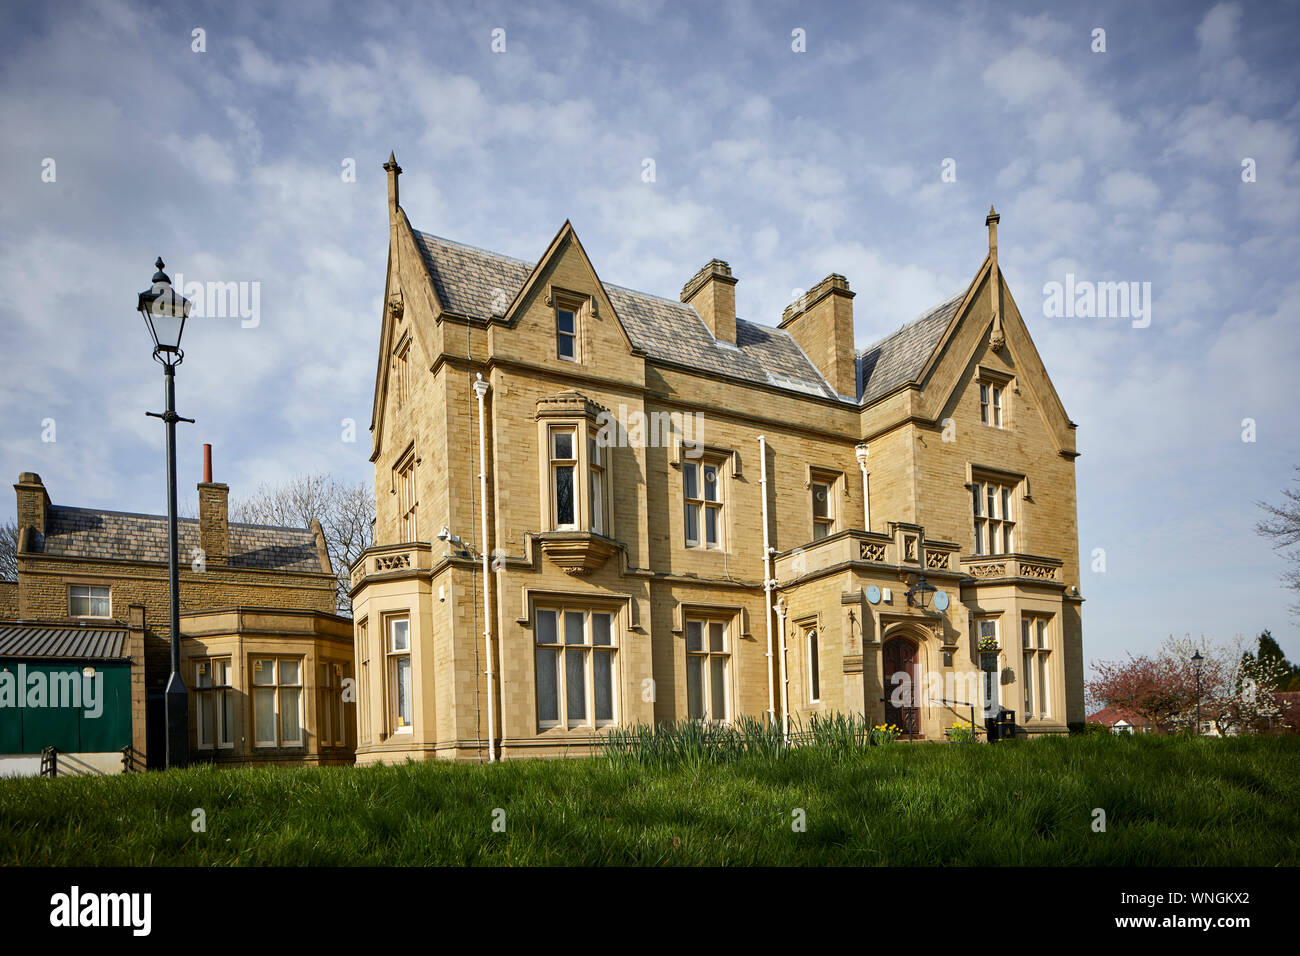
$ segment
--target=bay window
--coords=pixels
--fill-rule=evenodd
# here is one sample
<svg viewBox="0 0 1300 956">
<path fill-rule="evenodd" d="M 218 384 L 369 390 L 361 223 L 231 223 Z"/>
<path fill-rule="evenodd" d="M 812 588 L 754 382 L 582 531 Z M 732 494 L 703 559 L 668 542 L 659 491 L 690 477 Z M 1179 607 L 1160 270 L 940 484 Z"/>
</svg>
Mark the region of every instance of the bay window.
<svg viewBox="0 0 1300 956">
<path fill-rule="evenodd" d="M 605 480 L 605 472 L 603 460 L 603 450 L 594 430 L 588 437 L 589 493 L 590 530 L 597 534 L 604 534 L 605 530 L 604 510 Z"/>
<path fill-rule="evenodd" d="M 229 658 L 201 660 L 196 663 L 195 688 L 194 692 L 197 729 L 197 746 L 198 750 L 227 749 L 233 748 L 234 724 L 234 694 L 231 683 L 231 662 Z"/>
<path fill-rule="evenodd" d="M 1026 718 L 1035 716 L 1046 719 L 1050 714 L 1050 617 L 1046 615 L 1027 614 L 1022 617 L 1022 681 L 1024 685 L 1024 712 Z"/>
<path fill-rule="evenodd" d="M 387 662 L 388 724 L 391 733 L 411 733 L 413 720 L 410 639 L 410 623 L 407 617 L 389 619 L 386 654 Z"/>
<path fill-rule="evenodd" d="M 538 485 L 540 492 L 540 522 L 545 532 L 580 532 L 612 538 L 615 524 L 612 508 L 614 448 L 617 438 L 607 434 L 603 407 L 572 391 L 539 400 L 537 417 Z"/>
<path fill-rule="evenodd" d="M 320 671 L 319 697 L 318 712 L 319 716 L 318 739 L 321 747 L 346 746 L 346 707 L 343 697 L 343 682 L 349 675 L 350 665 L 336 661 L 324 661 L 319 665 Z"/>
<path fill-rule="evenodd" d="M 577 530 L 577 491 L 575 485 L 575 478 L 577 467 L 576 431 L 572 428 L 551 428 L 550 433 L 551 486 L 552 492 L 553 524 L 554 530 Z"/>
<path fill-rule="evenodd" d="M 1000 671 L 998 650 L 983 650 L 986 641 L 991 641 L 994 647 L 999 647 L 999 619 L 994 617 L 980 618 L 976 621 L 984 712 L 987 717 L 996 716 L 1000 707 L 999 683 Z"/>
<path fill-rule="evenodd" d="M 257 657 L 252 660 L 252 682 L 255 743 L 257 747 L 300 747 L 304 745 L 302 719 L 302 660 L 298 658 L 269 658 Z"/>
</svg>

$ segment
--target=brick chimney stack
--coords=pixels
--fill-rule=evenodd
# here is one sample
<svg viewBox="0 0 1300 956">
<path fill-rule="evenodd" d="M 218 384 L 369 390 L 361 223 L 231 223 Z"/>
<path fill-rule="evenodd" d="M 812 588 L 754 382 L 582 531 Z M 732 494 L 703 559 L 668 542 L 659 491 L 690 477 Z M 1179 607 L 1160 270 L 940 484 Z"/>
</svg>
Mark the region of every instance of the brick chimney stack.
<svg viewBox="0 0 1300 956">
<path fill-rule="evenodd" d="M 683 287 L 680 298 L 682 302 L 695 308 L 717 340 L 736 343 L 736 313 L 734 288 L 738 280 L 732 276 L 731 267 L 725 261 L 714 259 L 707 264 Z"/>
<path fill-rule="evenodd" d="M 228 485 L 212 482 L 211 444 L 204 444 L 204 481 L 198 484 L 199 508 L 199 544 L 204 553 L 206 563 L 210 565 L 227 565 L 229 557 Z"/>
<path fill-rule="evenodd" d="M 17 495 L 17 525 L 20 531 L 25 527 L 31 527 L 39 534 L 45 533 L 47 515 L 51 502 L 39 474 L 33 473 L 21 473 L 17 484 L 13 486 Z"/>
<path fill-rule="evenodd" d="M 855 295 L 850 289 L 848 281 L 843 275 L 831 274 L 819 282 L 801 299 L 786 307 L 779 328 L 787 330 L 838 394 L 857 398 L 853 307 L 852 301 Z"/>
</svg>

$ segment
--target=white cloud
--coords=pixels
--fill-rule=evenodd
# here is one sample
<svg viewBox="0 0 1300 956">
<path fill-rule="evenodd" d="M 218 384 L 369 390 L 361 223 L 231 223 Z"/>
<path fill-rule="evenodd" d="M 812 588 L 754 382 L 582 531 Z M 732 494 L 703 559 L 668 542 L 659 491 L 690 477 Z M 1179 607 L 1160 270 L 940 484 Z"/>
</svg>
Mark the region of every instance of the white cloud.
<svg viewBox="0 0 1300 956">
<path fill-rule="evenodd" d="M 1107 175 L 1101 185 L 1101 197 L 1109 205 L 1128 208 L 1133 207 L 1145 208 L 1154 205 L 1160 198 L 1159 188 L 1148 176 L 1128 170 L 1121 170 Z"/>
<path fill-rule="evenodd" d="M 1234 3 L 1219 3 L 1210 9 L 1196 28 L 1196 37 L 1202 54 L 1211 58 L 1221 58 L 1234 52 L 1237 32 L 1242 13 L 1241 5 Z"/>
</svg>

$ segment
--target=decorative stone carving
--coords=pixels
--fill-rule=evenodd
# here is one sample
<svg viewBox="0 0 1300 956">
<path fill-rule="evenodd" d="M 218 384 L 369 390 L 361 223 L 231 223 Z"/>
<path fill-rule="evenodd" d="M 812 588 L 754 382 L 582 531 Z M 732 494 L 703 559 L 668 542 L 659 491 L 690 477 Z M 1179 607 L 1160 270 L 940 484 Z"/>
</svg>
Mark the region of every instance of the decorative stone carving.
<svg viewBox="0 0 1300 956">
<path fill-rule="evenodd" d="M 1020 567 L 1021 576 L 1047 580 L 1056 580 L 1056 568 L 1047 565 L 1027 564 L 1022 563 Z"/>
<path fill-rule="evenodd" d="M 618 544 L 601 536 L 583 532 L 550 532 L 539 537 L 542 549 L 549 559 L 568 575 L 585 576 L 603 565 L 608 558 L 618 550 Z"/>
<path fill-rule="evenodd" d="M 1006 567 L 1004 563 L 990 563 L 984 564 L 974 565 L 970 567 L 970 572 L 974 577 L 985 578 L 998 577 L 1005 576 L 1006 571 Z"/>
<path fill-rule="evenodd" d="M 392 555 L 380 555 L 375 558 L 376 571 L 380 572 L 404 569 L 411 566 L 409 553 L 403 553 Z"/>
<path fill-rule="evenodd" d="M 950 553 L 943 551 L 937 551 L 927 550 L 926 555 L 926 566 L 930 569 L 948 569 L 950 566 Z"/>
<path fill-rule="evenodd" d="M 860 544 L 860 560 L 882 563 L 885 561 L 885 556 L 886 548 L 884 544 L 862 541 Z"/>
</svg>

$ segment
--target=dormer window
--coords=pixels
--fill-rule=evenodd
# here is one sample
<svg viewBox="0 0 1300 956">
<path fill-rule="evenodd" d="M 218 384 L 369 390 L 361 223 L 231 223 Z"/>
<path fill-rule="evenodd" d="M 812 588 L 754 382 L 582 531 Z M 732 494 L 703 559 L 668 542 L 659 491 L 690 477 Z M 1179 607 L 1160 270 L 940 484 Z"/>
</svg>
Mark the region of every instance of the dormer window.
<svg viewBox="0 0 1300 956">
<path fill-rule="evenodd" d="M 979 385 L 980 397 L 981 423 L 1002 428 L 1002 388 L 998 386 L 982 383 Z"/>
<path fill-rule="evenodd" d="M 577 361 L 577 310 L 556 306 L 556 326 L 557 354 L 560 359 L 571 361 Z"/>
<path fill-rule="evenodd" d="M 992 369 L 980 368 L 976 379 L 978 387 L 980 412 L 980 420 L 982 424 L 999 429 L 1006 427 L 1010 424 L 1007 414 L 1007 399 L 1012 380 L 1008 374 Z"/>
<path fill-rule="evenodd" d="M 594 305 L 590 297 L 583 293 L 551 287 L 548 303 L 554 309 L 555 325 L 556 357 L 562 361 L 580 363 L 584 361 L 582 350 L 582 324 L 587 316 L 592 313 Z"/>
</svg>

